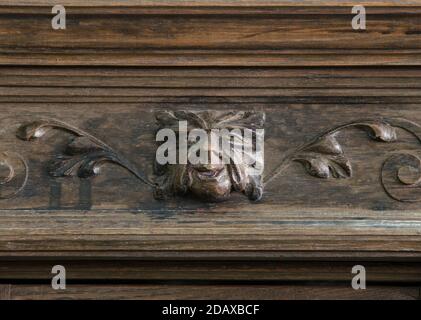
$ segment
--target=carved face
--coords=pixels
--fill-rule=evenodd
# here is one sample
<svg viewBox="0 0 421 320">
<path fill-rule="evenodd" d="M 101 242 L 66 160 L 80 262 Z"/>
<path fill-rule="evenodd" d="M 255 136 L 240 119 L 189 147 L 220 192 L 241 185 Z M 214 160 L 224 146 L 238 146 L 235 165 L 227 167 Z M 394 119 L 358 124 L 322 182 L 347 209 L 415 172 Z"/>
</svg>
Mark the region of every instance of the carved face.
<svg viewBox="0 0 421 320">
<path fill-rule="evenodd" d="M 160 190 L 159 195 L 164 196 L 174 194 L 185 194 L 190 193 L 199 198 L 206 201 L 217 202 L 228 199 L 232 191 L 238 191 L 243 193 L 252 200 L 259 200 L 262 195 L 263 189 L 260 175 L 252 174 L 255 170 L 251 165 L 228 163 L 203 163 L 193 164 L 187 161 L 187 164 L 169 164 L 161 166 L 156 163 L 156 172 L 158 176 L 157 180 Z M 264 114 L 259 112 L 210 112 L 206 111 L 202 112 L 180 111 L 178 112 L 159 112 L 156 115 L 160 128 L 173 128 L 177 130 L 179 121 L 188 121 L 189 130 L 199 128 L 208 131 L 212 129 L 247 128 L 254 129 L 263 125 L 264 121 Z M 212 156 L 222 158 L 222 153 L 209 142 L 207 150 L 209 160 Z"/>
<path fill-rule="evenodd" d="M 196 196 L 202 198 L 212 201 L 222 201 L 228 198 L 231 192 L 232 186 L 231 179 L 228 171 L 225 165 L 221 164 L 222 165 L 187 165 L 188 183 L 189 190 Z"/>
</svg>

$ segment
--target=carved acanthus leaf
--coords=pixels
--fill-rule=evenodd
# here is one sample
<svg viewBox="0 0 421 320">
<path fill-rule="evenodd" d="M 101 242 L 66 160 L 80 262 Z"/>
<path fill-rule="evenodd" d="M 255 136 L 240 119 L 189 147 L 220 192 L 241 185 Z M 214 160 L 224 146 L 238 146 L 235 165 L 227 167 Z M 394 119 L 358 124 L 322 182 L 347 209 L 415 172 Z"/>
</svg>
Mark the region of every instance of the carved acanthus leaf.
<svg viewBox="0 0 421 320">
<path fill-rule="evenodd" d="M 20 126 L 17 132 L 17 137 L 23 140 L 27 141 L 38 138 L 42 137 L 44 134 L 52 128 L 48 122 L 44 121 L 36 121 Z"/>
<path fill-rule="evenodd" d="M 363 127 L 368 133 L 369 137 L 375 140 L 379 141 L 388 142 L 392 142 L 397 140 L 397 135 L 395 127 L 391 126 L 391 125 L 384 121 L 374 121 L 370 122 L 364 122 L 357 126 Z"/>
<path fill-rule="evenodd" d="M 17 135 L 20 139 L 27 140 L 31 140 L 42 137 L 47 131 L 53 128 L 67 131 L 71 133 L 75 136 L 66 147 L 62 155 L 56 157 L 50 169 L 50 174 L 55 177 L 68 176 L 77 176 L 83 178 L 91 177 L 99 173 L 101 165 L 106 162 L 110 162 L 118 165 L 126 169 L 133 174 L 140 180 L 151 187 L 155 188 L 155 184 L 150 181 L 142 174 L 128 161 L 109 146 L 100 140 L 82 130 L 57 120 L 49 119 L 45 120 L 40 120 L 22 125 L 18 130 Z"/>
<path fill-rule="evenodd" d="M 90 140 L 86 137 L 76 137 L 69 143 L 62 156 L 58 156 L 50 168 L 50 174 L 57 177 L 62 176 L 78 176 L 82 178 L 90 177 L 99 174 L 100 166 L 105 162 L 109 162 L 120 163 L 120 160 L 117 154 L 112 150 L 98 145 Z"/>
<path fill-rule="evenodd" d="M 329 134 L 331 135 L 324 136 L 320 138 L 310 145 L 303 150 L 306 152 L 310 152 L 326 154 L 330 154 L 334 155 L 343 154 L 343 151 L 341 146 L 335 137 L 335 134 Z"/>
<path fill-rule="evenodd" d="M 349 178 L 352 174 L 352 169 L 349 161 L 343 154 L 343 150 L 333 134 L 322 137 L 312 144 L 305 148 L 295 156 L 294 160 L 303 163 L 309 174 L 321 178 L 328 178 L 332 177 L 337 178 Z"/>
<path fill-rule="evenodd" d="M 303 155 L 303 157 L 295 160 L 304 163 L 305 167 L 309 174 L 321 178 L 328 178 L 332 177 L 337 178 L 347 178 L 351 177 L 352 173 L 352 169 L 349 161 L 346 157 L 342 156 L 334 156 L 311 154 Z"/>
<path fill-rule="evenodd" d="M 296 151 L 291 160 L 303 163 L 309 174 L 321 178 L 348 178 L 352 176 L 352 168 L 349 160 L 344 154 L 341 146 L 336 138 L 336 134 L 342 130 L 349 127 L 358 127 L 364 129 L 372 139 L 385 142 L 392 142 L 397 140 L 396 128 L 391 125 L 382 119 L 376 120 L 365 120 L 352 122 L 335 128 L 322 135 Z"/>
<path fill-rule="evenodd" d="M 263 128 L 265 121 L 265 113 L 257 111 L 204 111 L 194 112 L 185 110 L 173 111 L 169 111 L 165 110 L 156 112 L 156 119 L 160 128 L 173 128 L 177 129 L 179 125 L 179 121 L 187 121 L 189 126 L 192 128 L 199 128 L 207 130 L 212 129 L 232 129 L 237 128 L 242 129 L 246 128 L 251 129 Z"/>
</svg>

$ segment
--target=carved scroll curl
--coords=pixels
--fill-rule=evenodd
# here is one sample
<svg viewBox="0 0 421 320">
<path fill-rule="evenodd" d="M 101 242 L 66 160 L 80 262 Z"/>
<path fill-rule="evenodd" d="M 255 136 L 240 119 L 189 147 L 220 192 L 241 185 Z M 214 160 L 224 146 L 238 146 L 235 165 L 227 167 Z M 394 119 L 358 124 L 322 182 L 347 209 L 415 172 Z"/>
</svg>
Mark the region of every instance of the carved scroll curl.
<svg viewBox="0 0 421 320">
<path fill-rule="evenodd" d="M 387 194 L 393 199 L 404 202 L 416 202 L 421 201 L 421 160 L 419 155 L 415 153 L 404 152 L 400 153 L 395 153 L 385 160 L 382 167 L 381 180 L 383 186 Z M 393 126 L 398 127 L 410 133 L 421 143 L 421 126 L 411 121 L 397 118 L 399 119 L 390 119 L 389 121 Z"/>
<path fill-rule="evenodd" d="M 27 183 L 29 172 L 28 166 L 26 161 L 20 154 L 13 152 L 2 152 L 0 155 L 0 199 L 9 199 L 14 197 L 24 189 Z"/>
<path fill-rule="evenodd" d="M 385 161 L 382 168 L 382 185 L 389 196 L 396 200 L 406 202 L 412 202 L 421 201 L 421 161 L 416 155 L 408 153 L 403 153 L 401 154 L 394 154 Z"/>
</svg>

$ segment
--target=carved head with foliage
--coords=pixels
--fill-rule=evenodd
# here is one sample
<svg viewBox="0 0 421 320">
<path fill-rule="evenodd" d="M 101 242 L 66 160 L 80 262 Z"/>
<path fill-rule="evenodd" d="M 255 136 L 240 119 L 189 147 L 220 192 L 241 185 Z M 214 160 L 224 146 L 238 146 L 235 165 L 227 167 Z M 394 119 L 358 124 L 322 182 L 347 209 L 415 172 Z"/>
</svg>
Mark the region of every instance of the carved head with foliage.
<svg viewBox="0 0 421 320">
<path fill-rule="evenodd" d="M 255 169 L 257 158 L 253 164 L 237 163 L 233 161 L 226 163 L 205 163 L 193 164 L 189 161 L 185 164 L 169 164 L 161 165 L 156 162 L 155 171 L 158 177 L 158 197 L 163 197 L 167 195 L 184 195 L 190 193 L 204 200 L 214 202 L 226 200 L 234 190 L 242 193 L 252 200 L 258 200 L 262 197 L 263 189 L 261 174 L 257 174 Z M 255 136 L 260 134 L 258 129 L 262 129 L 265 121 L 265 113 L 255 111 L 173 111 L 163 111 L 155 113 L 159 129 L 171 129 L 178 133 L 180 121 L 187 121 L 187 135 L 194 129 L 201 129 L 212 134 L 211 131 L 215 129 L 240 130 L 249 129 Z M 214 144 L 209 143 L 206 150 L 210 154 L 222 158 L 223 154 L 220 148 L 216 148 Z M 243 150 L 246 157 L 255 157 L 255 153 L 248 153 Z M 252 141 L 245 141 L 255 145 L 256 139 Z M 245 135 L 241 137 L 243 143 L 245 139 Z M 186 148 L 191 148 L 190 143 Z M 263 163 L 257 163 L 263 167 Z M 179 145 L 177 142 L 177 150 Z"/>
</svg>

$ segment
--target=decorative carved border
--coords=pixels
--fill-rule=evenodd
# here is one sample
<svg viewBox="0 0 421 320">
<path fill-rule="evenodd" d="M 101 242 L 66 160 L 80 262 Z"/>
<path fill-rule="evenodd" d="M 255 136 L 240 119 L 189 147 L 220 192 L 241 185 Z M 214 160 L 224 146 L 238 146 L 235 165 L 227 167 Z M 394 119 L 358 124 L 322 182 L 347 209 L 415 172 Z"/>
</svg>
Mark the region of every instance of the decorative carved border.
<svg viewBox="0 0 421 320">
<path fill-rule="evenodd" d="M 273 172 L 264 177 L 251 177 L 241 176 L 241 168 L 236 168 L 237 172 L 229 171 L 232 179 L 237 180 L 231 189 L 243 192 L 252 200 L 259 200 L 263 193 L 263 187 L 272 181 L 294 162 L 302 163 L 309 174 L 319 178 L 351 178 L 353 173 L 351 164 L 336 137 L 339 132 L 351 127 L 361 128 L 366 131 L 371 139 L 383 142 L 393 142 L 397 140 L 396 128 L 400 128 L 410 133 L 421 142 L 421 126 L 406 119 L 392 118 L 390 119 L 368 119 L 355 121 L 337 126 L 314 138 L 297 149 L 289 151 Z M 163 179 L 158 176 L 155 181 L 151 181 L 132 164 L 120 154 L 105 143 L 86 132 L 63 122 L 51 119 L 42 119 L 21 125 L 17 133 L 17 137 L 26 141 L 40 138 L 48 131 L 52 129 L 64 130 L 74 135 L 73 139 L 66 147 L 62 155 L 57 158 L 48 172 L 54 177 L 75 176 L 86 178 L 99 174 L 100 168 L 104 163 L 109 162 L 116 164 L 126 169 L 142 182 L 151 187 L 154 191 L 155 198 L 161 199 L 171 194 L 187 193 L 190 185 L 183 180 L 176 186 L 180 189 L 168 188 L 168 179 Z M 420 201 L 419 195 L 421 184 L 421 159 L 414 153 L 394 153 L 384 161 L 381 171 L 381 183 L 387 195 L 396 200 L 404 202 Z M 264 120 L 264 113 L 228 111 L 224 115 L 207 111 L 182 111 L 176 112 L 157 113 L 158 123 L 164 124 L 169 121 L 167 117 L 174 117 L 170 121 L 182 118 L 192 121 L 197 125 L 210 129 L 213 125 L 232 124 L 234 120 L 241 123 L 241 127 L 254 126 L 263 126 Z M 5 188 L 19 176 L 21 180 L 16 190 L 4 193 L 0 198 L 4 199 L 14 197 L 23 190 L 28 179 L 28 164 L 19 154 L 9 152 L 2 154 L 0 165 L 9 172 L 0 183 L 0 188 Z M 208 195 L 212 192 L 203 187 L 201 191 L 207 194 L 203 200 L 225 200 L 227 196 L 217 198 Z M 167 177 L 175 172 L 167 169 Z M 17 175 L 18 170 L 21 174 Z"/>
</svg>

